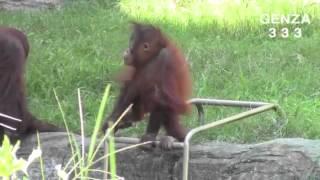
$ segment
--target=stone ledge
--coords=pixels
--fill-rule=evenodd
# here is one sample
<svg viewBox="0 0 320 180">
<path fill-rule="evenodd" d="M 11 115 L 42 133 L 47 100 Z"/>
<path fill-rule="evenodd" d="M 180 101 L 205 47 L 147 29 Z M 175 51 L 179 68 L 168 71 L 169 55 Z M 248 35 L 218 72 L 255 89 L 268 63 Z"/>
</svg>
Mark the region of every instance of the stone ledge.
<svg viewBox="0 0 320 180">
<path fill-rule="evenodd" d="M 257 144 L 233 144 L 221 142 L 211 142 L 199 145 L 192 146 L 191 151 L 189 178 L 191 180 L 222 180 L 227 179 L 238 180 L 265 180 L 320 179 L 319 156 L 320 158 L 320 140 L 311 140 L 298 138 L 292 139 L 278 139 Z M 167 152 L 163 152 L 157 149 L 152 152 L 145 152 L 138 149 L 132 149 L 127 151 L 117 154 L 117 171 L 119 175 L 129 180 L 180 180 L 182 172 L 182 150 L 175 150 Z M 70 150 L 67 135 L 64 133 L 40 133 L 45 167 L 46 179 L 57 179 L 54 167 L 58 164 L 65 164 L 70 156 Z M 22 146 L 18 153 L 21 156 L 26 157 L 36 145 L 36 136 L 30 136 L 23 141 Z M 34 163 L 29 170 L 32 179 L 40 179 L 40 171 L 38 163 Z M 103 169 L 103 164 L 99 162 L 95 168 Z M 102 179 L 101 174 L 92 174 L 95 178 Z M 117 149 L 128 145 L 127 144 L 117 144 Z M 103 150 L 99 149 L 99 157 L 103 156 Z M 80 142 L 80 137 L 76 136 L 78 142 Z M 86 139 L 87 143 L 90 140 Z"/>
</svg>

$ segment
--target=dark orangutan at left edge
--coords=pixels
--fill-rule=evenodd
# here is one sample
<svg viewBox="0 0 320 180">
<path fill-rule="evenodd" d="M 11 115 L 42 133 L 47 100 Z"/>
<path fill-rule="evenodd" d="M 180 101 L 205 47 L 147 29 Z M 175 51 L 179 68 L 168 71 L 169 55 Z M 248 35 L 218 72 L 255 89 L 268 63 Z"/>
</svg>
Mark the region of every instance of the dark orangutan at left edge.
<svg viewBox="0 0 320 180">
<path fill-rule="evenodd" d="M 7 27 L 0 27 L 0 113 L 8 115 L 22 120 L 22 122 L 17 122 L 0 116 L 0 123 L 8 125 L 17 129 L 16 131 L 10 130 L 0 126 L 0 144 L 2 143 L 3 135 L 7 134 L 12 141 L 22 138 L 29 134 L 34 133 L 37 131 L 42 132 L 59 131 L 63 131 L 63 130 L 51 124 L 40 121 L 30 113 L 28 109 L 25 94 L 24 75 L 24 70 L 30 47 L 27 38 L 24 33 L 16 29 Z"/>
<path fill-rule="evenodd" d="M 172 144 L 172 138 L 169 143 L 169 136 L 173 137 L 182 142 L 186 135 L 186 129 L 181 125 L 179 116 L 189 111 L 190 105 L 186 103 L 191 93 L 191 83 L 188 64 L 185 58 L 178 48 L 157 28 L 151 25 L 146 25 L 133 23 L 133 32 L 130 38 L 129 47 L 124 53 L 124 61 L 126 65 L 121 73 L 119 79 L 122 83 L 122 88 L 114 109 L 111 114 L 107 119 L 103 127 L 103 131 L 108 128 L 108 121 L 113 121 L 117 120 L 123 111 L 132 103 L 133 105 L 131 112 L 125 116 L 116 129 L 128 127 L 134 122 L 142 120 L 146 113 L 150 113 L 149 120 L 145 134 L 141 137 L 141 142 L 155 140 L 161 126 L 164 127 L 168 135 L 164 138 L 160 139 L 160 146 L 169 149 Z"/>
</svg>

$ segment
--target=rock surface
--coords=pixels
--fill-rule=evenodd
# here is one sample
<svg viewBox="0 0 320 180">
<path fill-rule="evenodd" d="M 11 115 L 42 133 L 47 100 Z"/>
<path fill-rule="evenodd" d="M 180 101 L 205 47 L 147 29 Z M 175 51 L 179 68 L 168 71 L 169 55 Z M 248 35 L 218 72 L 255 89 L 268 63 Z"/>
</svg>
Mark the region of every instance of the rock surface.
<svg viewBox="0 0 320 180">
<path fill-rule="evenodd" d="M 0 10 L 27 10 L 46 9 L 55 9 L 61 7 L 63 3 L 63 0 L 0 0 Z"/>
<path fill-rule="evenodd" d="M 189 179 L 192 180 L 299 180 L 320 179 L 319 156 L 320 158 L 320 140 L 311 140 L 296 138 L 294 139 L 278 139 L 257 144 L 232 144 L 220 142 L 211 142 L 199 145 L 193 145 L 190 152 L 191 156 L 189 171 Z M 182 172 L 182 150 L 176 150 L 165 152 L 157 149 L 151 152 L 145 152 L 138 149 L 132 149 L 117 154 L 117 169 L 118 175 L 128 180 L 180 180 Z M 45 166 L 45 171 L 46 179 L 57 179 L 54 167 L 58 164 L 66 164 L 71 156 L 68 139 L 66 133 L 40 133 L 43 154 L 43 158 Z M 30 136 L 24 140 L 18 154 L 25 158 L 29 155 L 32 149 L 36 147 L 36 136 Z M 29 169 L 30 179 L 41 179 L 39 165 L 36 161 Z M 95 168 L 103 170 L 103 163 L 101 162 L 96 164 Z M 91 174 L 98 179 L 102 179 L 101 173 Z M 117 148 L 121 148 L 127 146 L 127 144 L 117 144 Z M 100 149 L 98 155 L 100 158 L 103 154 L 103 149 Z M 80 138 L 76 136 L 77 142 Z M 90 140 L 86 138 L 86 143 Z"/>
</svg>

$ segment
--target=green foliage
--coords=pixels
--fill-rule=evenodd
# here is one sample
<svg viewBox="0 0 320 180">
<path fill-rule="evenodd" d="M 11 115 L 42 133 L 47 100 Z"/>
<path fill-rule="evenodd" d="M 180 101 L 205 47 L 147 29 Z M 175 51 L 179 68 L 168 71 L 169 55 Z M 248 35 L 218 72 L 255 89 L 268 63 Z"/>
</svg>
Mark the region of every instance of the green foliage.
<svg viewBox="0 0 320 180">
<path fill-rule="evenodd" d="M 172 0 L 165 0 L 161 1 L 153 0 L 123 0 L 119 2 L 120 10 L 126 14 L 131 18 L 149 22 L 165 24 L 173 24 L 180 27 L 182 30 L 191 27 L 191 28 L 198 27 L 197 30 L 206 31 L 213 27 L 221 29 L 226 32 L 242 31 L 249 30 L 259 30 L 259 26 L 261 26 L 260 17 L 264 14 L 271 14 L 269 13 L 281 14 L 306 13 L 312 16 L 320 16 L 320 10 L 319 6 L 311 1 L 299 0 L 283 0 L 279 1 L 273 0 L 272 1 L 258 0 L 253 1 L 251 0 L 183 0 L 176 1 Z"/>
<path fill-rule="evenodd" d="M 92 162 L 93 160 L 93 155 L 96 144 L 98 133 L 100 132 L 104 118 L 103 118 L 105 113 L 106 105 L 108 100 L 110 88 L 110 85 L 108 85 L 105 90 L 101 103 L 99 108 L 98 115 L 96 121 L 95 127 L 92 135 L 91 138 L 88 156 L 88 162 Z"/>
<path fill-rule="evenodd" d="M 105 89 L 99 108 L 95 126 L 90 140 L 89 150 L 87 154 L 85 153 L 82 154 L 80 151 L 80 147 L 73 137 L 71 138 L 69 137 L 70 145 L 71 143 L 72 156 L 69 161 L 63 169 L 61 165 L 56 165 L 57 174 L 61 179 L 65 180 L 69 179 L 70 173 L 71 171 L 67 172 L 66 169 L 70 166 L 70 162 L 73 162 L 71 170 L 76 170 L 74 179 L 79 179 L 77 178 L 84 179 L 89 178 L 90 172 L 93 171 L 103 173 L 111 174 L 112 180 L 116 180 L 118 177 L 116 174 L 116 164 L 115 157 L 116 159 L 114 139 L 110 133 L 111 132 L 107 132 L 100 140 L 99 137 L 99 133 L 103 120 L 103 116 L 109 96 L 110 86 L 109 84 Z M 94 164 L 103 160 L 106 159 L 108 164 L 108 159 L 110 159 L 110 173 L 108 171 L 108 169 L 102 170 L 96 170 L 91 168 Z M 96 157 L 98 151 L 102 146 L 107 138 L 109 143 L 108 152 L 105 156 L 101 157 Z M 61 104 L 58 98 L 57 98 L 59 106 Z M 61 110 L 62 115 L 65 116 L 63 111 Z M 107 129 L 112 132 L 114 129 Z M 83 143 L 81 146 L 85 146 Z M 70 137 L 71 135 L 68 131 Z M 80 104 L 83 102 L 79 102 Z M 80 97 L 80 90 L 79 95 Z"/>
<path fill-rule="evenodd" d="M 116 180 L 117 176 L 115 175 L 117 175 L 116 170 L 116 150 L 115 141 L 113 135 L 113 130 L 111 130 L 109 134 L 108 141 L 108 151 L 110 155 L 108 159 L 109 159 L 109 163 L 110 169 L 111 178 L 112 180 Z M 110 122 L 109 125 L 109 127 L 112 127 L 112 122 Z"/>
<path fill-rule="evenodd" d="M 0 177 L 4 178 L 5 179 L 9 179 L 9 177 L 19 171 L 24 170 L 27 163 L 26 161 L 20 158 L 19 160 L 16 156 L 16 152 L 18 149 L 20 144 L 19 142 L 12 146 L 8 137 L 4 135 L 4 139 L 1 147 L 0 148 Z M 25 173 L 27 173 L 26 170 Z"/>
<path fill-rule="evenodd" d="M 41 152 L 40 148 L 33 150 L 29 157 L 27 161 L 21 158 L 17 158 L 16 155 L 17 150 L 19 149 L 20 144 L 19 140 L 13 147 L 10 143 L 10 142 L 9 138 L 5 135 L 3 140 L 2 145 L 0 148 L 0 177 L 4 180 L 8 180 L 12 178 L 16 179 L 16 173 L 20 171 L 22 171 L 26 176 L 28 175 L 27 170 L 28 166 L 38 158 L 41 156 Z M 26 178 L 25 176 L 24 179 Z"/>
</svg>

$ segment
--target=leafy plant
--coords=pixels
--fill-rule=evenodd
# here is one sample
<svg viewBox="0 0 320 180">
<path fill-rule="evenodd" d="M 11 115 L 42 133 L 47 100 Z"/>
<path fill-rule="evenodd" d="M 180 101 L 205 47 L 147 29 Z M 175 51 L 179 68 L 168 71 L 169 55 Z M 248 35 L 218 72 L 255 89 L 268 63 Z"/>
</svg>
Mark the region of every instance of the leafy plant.
<svg viewBox="0 0 320 180">
<path fill-rule="evenodd" d="M 20 141 L 18 141 L 15 145 L 11 145 L 10 142 L 9 138 L 5 135 L 3 140 L 2 145 L 0 148 L 0 177 L 4 178 L 3 179 L 3 180 L 16 179 L 16 175 L 19 171 L 23 172 L 26 176 L 28 176 L 27 169 L 31 163 L 41 156 L 42 153 L 40 147 L 32 151 L 32 152 L 28 158 L 28 160 L 24 160 L 23 158 L 17 158 L 16 153 L 20 146 Z"/>
</svg>

